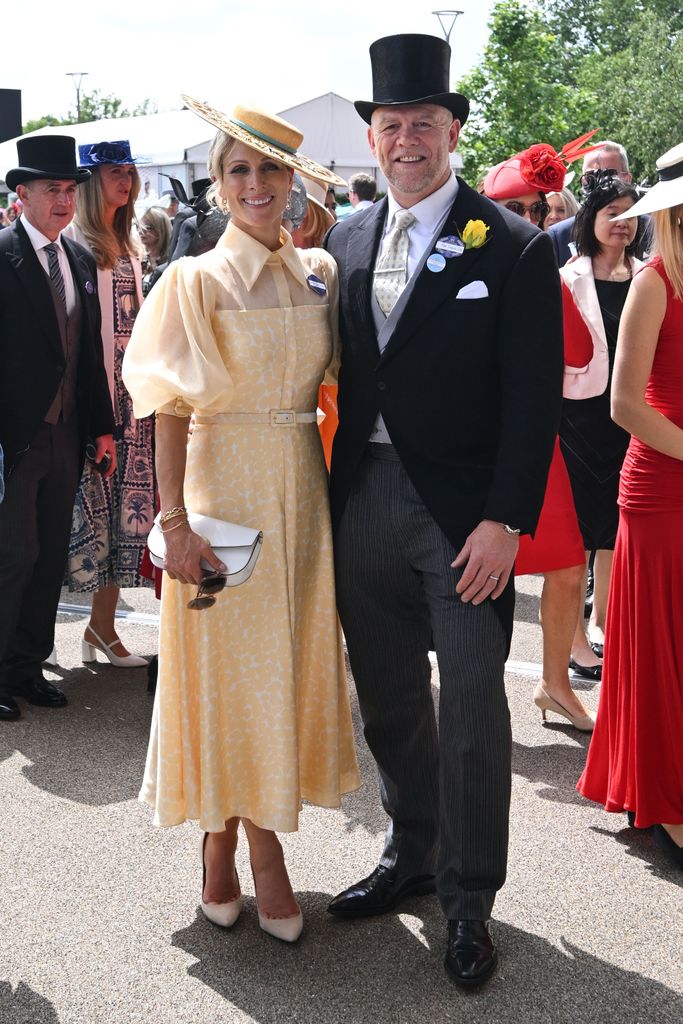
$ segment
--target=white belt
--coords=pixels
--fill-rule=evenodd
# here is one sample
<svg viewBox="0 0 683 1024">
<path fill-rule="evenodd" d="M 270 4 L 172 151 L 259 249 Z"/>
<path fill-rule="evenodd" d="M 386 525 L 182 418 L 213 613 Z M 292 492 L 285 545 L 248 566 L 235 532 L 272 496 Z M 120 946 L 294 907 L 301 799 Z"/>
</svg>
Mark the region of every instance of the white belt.
<svg viewBox="0 0 683 1024">
<path fill-rule="evenodd" d="M 316 411 L 308 412 L 297 412 L 291 409 L 273 409 L 268 412 L 261 413 L 239 412 L 231 412 L 219 413 L 212 416 L 196 416 L 195 420 L 197 424 L 227 423 L 266 424 L 273 426 L 293 426 L 304 423 L 317 423 L 317 415 Z"/>
</svg>

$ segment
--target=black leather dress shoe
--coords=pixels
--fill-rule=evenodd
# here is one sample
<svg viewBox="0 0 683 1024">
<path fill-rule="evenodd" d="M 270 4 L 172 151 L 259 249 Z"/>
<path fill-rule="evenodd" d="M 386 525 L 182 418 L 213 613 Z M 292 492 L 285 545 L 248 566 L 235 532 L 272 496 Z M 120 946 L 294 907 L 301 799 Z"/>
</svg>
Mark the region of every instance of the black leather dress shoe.
<svg viewBox="0 0 683 1024">
<path fill-rule="evenodd" d="M 21 717 L 20 709 L 13 697 L 4 690 L 0 690 L 0 720 L 14 720 Z"/>
<path fill-rule="evenodd" d="M 380 864 L 371 875 L 345 890 L 335 897 L 328 906 L 328 912 L 336 916 L 350 918 L 379 915 L 391 911 L 402 901 L 412 896 L 428 894 L 435 891 L 435 875 L 426 875 L 401 877 L 396 867 L 389 869 Z"/>
<path fill-rule="evenodd" d="M 497 953 L 490 935 L 487 921 L 455 919 L 448 922 L 448 941 L 446 957 L 444 963 L 446 973 L 457 985 L 467 988 L 473 988 L 482 984 L 491 976 L 497 964 Z"/>
<path fill-rule="evenodd" d="M 601 680 L 602 664 L 598 664 L 593 666 L 583 666 L 578 663 L 571 657 L 569 660 L 569 668 L 575 673 L 584 678 L 599 681 Z"/>
<path fill-rule="evenodd" d="M 57 687 L 38 675 L 19 682 L 7 682 L 7 688 L 12 695 L 22 697 L 29 703 L 37 706 L 50 707 L 64 707 L 67 703 L 67 699 L 64 693 Z"/>
<path fill-rule="evenodd" d="M 600 658 L 604 658 L 604 644 L 599 642 L 589 641 L 589 645 L 596 655 Z"/>
</svg>

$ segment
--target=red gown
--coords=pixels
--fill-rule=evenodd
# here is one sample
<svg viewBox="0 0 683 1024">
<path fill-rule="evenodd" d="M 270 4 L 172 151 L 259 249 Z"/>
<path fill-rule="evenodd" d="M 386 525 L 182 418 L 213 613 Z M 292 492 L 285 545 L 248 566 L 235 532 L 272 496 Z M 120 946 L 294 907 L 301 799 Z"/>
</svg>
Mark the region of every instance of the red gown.
<svg viewBox="0 0 683 1024">
<path fill-rule="evenodd" d="M 621 472 L 619 497 L 620 515 L 607 613 L 605 650 L 599 708 L 585 768 L 577 787 L 585 797 L 603 804 L 608 811 L 633 811 L 637 828 L 659 823 L 683 824 L 683 461 L 658 453 L 633 436 Z M 683 301 L 675 298 L 659 257 L 648 263 L 662 276 L 667 288 L 667 306 L 646 391 L 646 402 L 683 430 Z"/>
<path fill-rule="evenodd" d="M 527 535 L 521 537 L 515 568 L 515 576 L 546 572 L 583 564 L 585 559 L 584 545 L 576 514 L 569 476 L 560 448 L 559 438 L 556 438 L 543 505 L 534 537 Z M 571 366 L 580 367 L 587 365 L 593 356 L 593 345 L 589 330 L 579 312 L 569 291 L 563 281 L 562 285 L 564 332 L 564 353 L 565 363 Z"/>
</svg>

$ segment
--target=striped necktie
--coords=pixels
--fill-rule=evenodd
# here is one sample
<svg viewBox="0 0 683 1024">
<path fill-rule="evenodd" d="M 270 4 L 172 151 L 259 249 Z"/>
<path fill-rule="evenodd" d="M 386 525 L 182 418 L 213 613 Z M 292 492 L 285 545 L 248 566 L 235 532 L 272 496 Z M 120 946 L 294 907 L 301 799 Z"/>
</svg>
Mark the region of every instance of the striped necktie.
<svg viewBox="0 0 683 1024">
<path fill-rule="evenodd" d="M 374 268 L 374 293 L 378 303 L 387 318 L 406 284 L 409 246 L 408 229 L 417 219 L 410 211 L 398 210 L 394 217 L 394 226 L 387 238 L 384 252 Z"/>
<path fill-rule="evenodd" d="M 55 243 L 51 243 L 44 247 L 48 257 L 49 274 L 52 282 L 61 300 L 66 312 L 66 299 L 65 282 L 59 264 L 58 251 Z"/>
</svg>

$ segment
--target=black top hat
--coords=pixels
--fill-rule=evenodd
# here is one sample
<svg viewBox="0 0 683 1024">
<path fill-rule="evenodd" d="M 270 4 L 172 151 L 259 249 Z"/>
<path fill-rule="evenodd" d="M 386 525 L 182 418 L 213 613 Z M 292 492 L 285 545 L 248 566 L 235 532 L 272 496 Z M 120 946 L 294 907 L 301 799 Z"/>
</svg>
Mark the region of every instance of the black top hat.
<svg viewBox="0 0 683 1024">
<path fill-rule="evenodd" d="M 76 143 L 73 137 L 58 135 L 37 135 L 17 140 L 17 149 L 20 166 L 7 172 L 5 181 L 8 187 L 13 190 L 20 184 L 39 179 L 60 180 L 74 180 L 78 185 L 90 177 L 91 171 L 79 169 L 76 159 Z"/>
<path fill-rule="evenodd" d="M 401 34 L 381 38 L 370 45 L 373 81 L 373 102 L 357 101 L 353 104 L 361 117 L 369 124 L 374 110 L 380 106 L 407 105 L 422 103 L 430 103 L 445 107 L 463 124 L 467 120 L 470 105 L 468 99 L 461 94 L 448 92 L 451 48 L 445 40 L 433 36 L 417 34 Z"/>
</svg>

